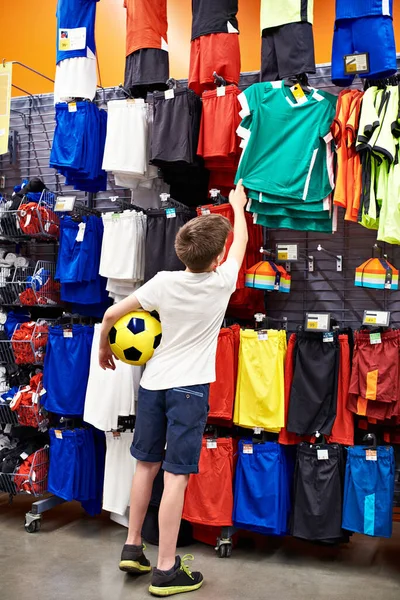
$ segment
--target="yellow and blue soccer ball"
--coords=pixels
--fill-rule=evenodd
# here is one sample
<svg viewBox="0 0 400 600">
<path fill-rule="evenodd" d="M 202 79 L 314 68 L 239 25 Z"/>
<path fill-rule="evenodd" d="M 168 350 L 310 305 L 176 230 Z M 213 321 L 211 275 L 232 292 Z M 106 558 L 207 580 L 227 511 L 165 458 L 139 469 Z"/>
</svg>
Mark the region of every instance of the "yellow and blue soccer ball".
<svg viewBox="0 0 400 600">
<path fill-rule="evenodd" d="M 112 351 L 119 360 L 128 364 L 138 366 L 144 365 L 152 357 L 155 350 L 160 344 L 162 335 L 161 325 L 159 320 L 146 311 L 139 311 L 135 312 L 131 312 L 119 319 L 111 329 L 109 333 L 109 342 Z"/>
</svg>

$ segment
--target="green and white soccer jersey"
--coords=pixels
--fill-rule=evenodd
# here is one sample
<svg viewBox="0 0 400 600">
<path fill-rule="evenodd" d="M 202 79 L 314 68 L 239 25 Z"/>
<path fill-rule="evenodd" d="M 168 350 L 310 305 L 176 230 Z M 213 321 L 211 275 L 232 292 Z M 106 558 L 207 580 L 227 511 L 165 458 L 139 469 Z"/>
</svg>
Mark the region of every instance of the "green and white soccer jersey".
<svg viewBox="0 0 400 600">
<path fill-rule="evenodd" d="M 239 97 L 242 107 L 241 115 L 243 120 L 237 131 L 242 138 L 243 151 L 235 182 L 242 178 L 244 184 L 248 189 L 284 199 L 288 198 L 300 202 L 314 202 L 321 201 L 329 195 L 333 188 L 332 156 L 330 155 L 331 139 L 330 127 L 335 115 L 335 100 L 313 89 L 304 103 L 297 102 L 290 90 L 283 82 L 255 84 L 243 92 Z"/>
<path fill-rule="evenodd" d="M 314 0 L 261 0 L 261 31 L 267 28 L 278 27 L 286 24 L 300 22 L 306 22 L 313 23 Z"/>
</svg>

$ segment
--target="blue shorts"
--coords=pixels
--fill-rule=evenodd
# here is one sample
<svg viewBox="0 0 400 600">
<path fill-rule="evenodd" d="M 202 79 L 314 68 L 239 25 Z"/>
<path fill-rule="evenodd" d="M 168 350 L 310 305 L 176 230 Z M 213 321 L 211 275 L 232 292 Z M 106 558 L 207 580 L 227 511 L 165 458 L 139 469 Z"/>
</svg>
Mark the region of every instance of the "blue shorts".
<svg viewBox="0 0 400 600">
<path fill-rule="evenodd" d="M 90 326 L 72 325 L 72 337 L 64 337 L 64 329 L 60 326 L 49 327 L 48 341 L 44 365 L 43 385 L 47 393 L 44 405 L 47 411 L 66 416 L 76 416 L 83 415 L 86 390 L 89 373 L 91 348 L 93 338 L 94 328 Z"/>
<path fill-rule="evenodd" d="M 209 384 L 164 390 L 152 391 L 140 387 L 138 398 L 138 407 L 134 437 L 131 452 L 132 456 L 140 461 L 157 463 L 163 461 L 163 469 L 168 472 L 176 474 L 185 474 L 198 473 L 198 466 L 202 444 L 202 439 L 207 419 L 208 412 Z"/>
<path fill-rule="evenodd" d="M 76 500 L 82 502 L 85 509 L 93 516 L 101 512 L 101 506 L 104 474 L 105 452 L 105 437 L 103 432 L 99 432 L 91 428 L 77 428 L 73 430 L 62 429 L 56 434 L 56 429 L 50 429 L 50 461 L 48 483 L 48 491 L 68 501 Z"/>
<path fill-rule="evenodd" d="M 76 112 L 71 112 L 67 103 L 59 103 L 55 105 L 56 115 L 55 113 L 56 126 L 50 158 L 49 167 L 64 171 L 70 169 L 75 170 L 79 170 L 86 161 L 85 135 L 87 124 L 88 107 L 90 103 L 84 102 L 76 102 Z"/>
<path fill-rule="evenodd" d="M 69 430 L 63 430 L 61 433 L 61 438 L 57 437 L 54 429 L 49 429 L 50 438 L 48 486 L 48 491 L 59 497 L 71 502 L 75 497 L 75 470 L 78 463 L 78 451 L 75 431 Z"/>
<path fill-rule="evenodd" d="M 377 447 L 377 460 L 366 460 L 366 448 L 359 446 L 348 448 L 345 482 L 342 529 L 378 537 L 391 537 L 395 478 L 395 464 L 393 448 L 388 446 Z"/>
<path fill-rule="evenodd" d="M 76 239 L 80 226 L 69 217 L 65 217 L 61 220 L 60 237 L 60 246 L 57 263 L 56 278 L 61 281 L 61 300 L 68 302 L 86 304 L 99 304 L 106 301 L 107 296 L 106 289 L 106 280 L 99 275 L 99 268 L 103 231 L 103 224 L 100 218 L 91 216 L 81 219 L 86 226 L 82 242 L 77 242 Z"/>
<path fill-rule="evenodd" d="M 269 442 L 254 445 L 250 440 L 240 440 L 239 445 L 238 459 L 236 472 L 233 517 L 233 521 L 236 527 L 267 535 L 284 535 L 288 532 L 289 517 L 291 509 L 290 492 L 290 484 L 294 470 L 292 461 L 287 461 L 285 448 L 277 443 Z"/>
<path fill-rule="evenodd" d="M 354 81 L 354 76 L 345 74 L 344 56 L 349 54 L 369 52 L 370 73 L 360 75 L 364 77 L 378 79 L 389 77 L 397 72 L 396 49 L 392 17 L 380 15 L 378 16 L 371 16 L 355 19 L 349 19 L 337 20 L 335 24 L 332 55 L 332 80 L 335 85 L 342 87 L 348 86 Z"/>
</svg>

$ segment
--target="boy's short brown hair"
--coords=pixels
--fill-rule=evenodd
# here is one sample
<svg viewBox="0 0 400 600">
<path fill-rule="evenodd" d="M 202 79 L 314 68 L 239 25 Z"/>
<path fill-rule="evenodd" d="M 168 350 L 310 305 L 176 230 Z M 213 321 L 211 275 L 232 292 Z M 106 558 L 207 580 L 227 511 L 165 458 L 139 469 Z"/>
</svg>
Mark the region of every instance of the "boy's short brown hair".
<svg viewBox="0 0 400 600">
<path fill-rule="evenodd" d="M 182 227 L 178 232 L 175 242 L 175 249 L 178 257 L 191 271 L 196 272 L 206 271 L 217 257 L 223 252 L 228 236 L 232 229 L 230 221 L 221 215 L 211 214 L 197 217 L 191 220 Z"/>
</svg>

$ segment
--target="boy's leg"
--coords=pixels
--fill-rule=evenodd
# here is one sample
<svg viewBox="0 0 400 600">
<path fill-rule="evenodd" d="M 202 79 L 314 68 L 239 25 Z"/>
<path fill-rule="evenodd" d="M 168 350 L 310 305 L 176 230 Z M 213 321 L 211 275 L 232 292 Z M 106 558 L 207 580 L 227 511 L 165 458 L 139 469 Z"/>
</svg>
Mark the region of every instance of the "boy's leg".
<svg viewBox="0 0 400 600">
<path fill-rule="evenodd" d="M 158 567 L 153 570 L 152 582 L 149 591 L 155 596 L 163 596 L 192 591 L 202 586 L 203 576 L 197 572 L 191 573 L 189 569 L 179 557 L 175 557 L 177 541 L 183 509 L 184 497 L 189 475 L 198 472 L 198 465 L 202 444 L 202 439 L 207 419 L 208 407 L 209 385 L 198 385 L 185 388 L 177 388 L 166 391 L 166 413 L 168 421 L 167 432 L 167 447 L 163 468 L 165 472 L 164 481 L 164 490 L 159 513 L 159 524 L 160 534 Z"/>
<path fill-rule="evenodd" d="M 165 391 L 152 391 L 139 387 L 138 406 L 133 443 L 131 449 L 131 454 L 138 461 L 131 489 L 130 514 L 128 536 L 122 552 L 120 564 L 120 569 L 132 573 L 140 574 L 151 571 L 151 567 L 143 552 L 141 531 L 151 497 L 154 480 L 160 468 L 163 457 L 166 439 Z"/>
<path fill-rule="evenodd" d="M 175 563 L 177 541 L 181 522 L 185 493 L 189 477 L 189 475 L 176 475 L 171 473 L 165 472 L 164 477 L 164 490 L 159 512 L 159 529 L 160 533 L 159 544 L 159 551 L 157 568 L 164 571 L 171 569 Z"/>
<path fill-rule="evenodd" d="M 129 529 L 126 544 L 133 545 L 142 545 L 142 540 L 141 533 L 144 521 L 151 498 L 154 480 L 161 466 L 161 462 L 157 463 L 149 463 L 138 461 L 135 474 L 133 478 L 130 499 Z"/>
</svg>

